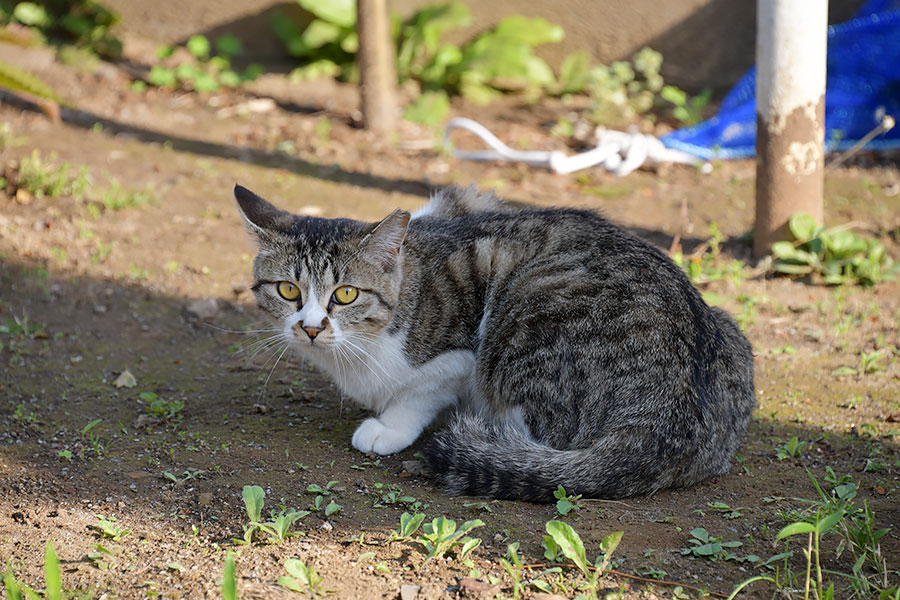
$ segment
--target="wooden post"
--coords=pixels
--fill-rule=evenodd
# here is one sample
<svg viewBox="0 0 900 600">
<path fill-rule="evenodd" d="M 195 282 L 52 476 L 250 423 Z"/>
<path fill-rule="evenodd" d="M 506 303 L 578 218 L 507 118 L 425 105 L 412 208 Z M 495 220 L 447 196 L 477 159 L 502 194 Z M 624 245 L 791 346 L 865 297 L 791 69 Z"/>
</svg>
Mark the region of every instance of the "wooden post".
<svg viewBox="0 0 900 600">
<path fill-rule="evenodd" d="M 757 120 L 757 165 L 756 216 L 754 234 L 754 255 L 759 258 L 766 255 L 775 241 L 790 239 L 787 223 L 791 215 L 805 211 L 821 224 L 823 220 L 824 121 L 827 31 L 827 2 L 823 0 L 757 0 L 757 77 L 756 98 Z"/>
<path fill-rule="evenodd" d="M 391 37 L 387 0 L 357 0 L 357 30 L 359 38 L 358 62 L 360 73 L 360 88 L 361 110 L 365 127 L 379 133 L 385 133 L 394 129 L 397 116 L 395 54 Z"/>
</svg>

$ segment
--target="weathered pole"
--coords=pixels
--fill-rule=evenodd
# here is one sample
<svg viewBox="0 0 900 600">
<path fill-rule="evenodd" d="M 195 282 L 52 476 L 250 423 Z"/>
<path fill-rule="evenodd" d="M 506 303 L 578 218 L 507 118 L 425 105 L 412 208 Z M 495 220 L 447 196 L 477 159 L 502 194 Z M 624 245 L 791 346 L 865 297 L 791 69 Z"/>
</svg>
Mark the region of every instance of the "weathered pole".
<svg viewBox="0 0 900 600">
<path fill-rule="evenodd" d="M 357 0 L 357 31 L 359 38 L 359 49 L 357 55 L 360 74 L 360 90 L 361 110 L 365 127 L 379 133 L 386 133 L 393 130 L 397 120 L 395 54 L 390 33 L 390 24 L 386 0 Z"/>
<path fill-rule="evenodd" d="M 827 30 L 827 0 L 757 0 L 757 77 L 756 98 L 757 120 L 757 167 L 756 212 L 754 234 L 754 255 L 761 258 L 768 253 L 773 242 L 789 238 L 787 223 L 791 215 L 805 211 L 821 224 L 823 220 L 824 125 Z"/>
</svg>

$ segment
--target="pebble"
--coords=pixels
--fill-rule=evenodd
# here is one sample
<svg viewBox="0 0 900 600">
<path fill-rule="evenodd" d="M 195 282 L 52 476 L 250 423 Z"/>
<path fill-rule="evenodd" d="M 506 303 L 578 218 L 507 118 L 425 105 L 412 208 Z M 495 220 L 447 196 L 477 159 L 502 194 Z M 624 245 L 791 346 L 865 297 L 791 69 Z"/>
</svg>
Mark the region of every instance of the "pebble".
<svg viewBox="0 0 900 600">
<path fill-rule="evenodd" d="M 191 314 L 199 319 L 209 319 L 215 316 L 219 310 L 217 301 L 213 298 L 205 298 L 192 301 L 187 305 L 187 311 Z"/>
<path fill-rule="evenodd" d="M 417 596 L 421 588 L 417 585 L 409 584 L 405 584 L 401 586 L 400 592 L 400 596 L 401 600 L 414 600 Z"/>
</svg>

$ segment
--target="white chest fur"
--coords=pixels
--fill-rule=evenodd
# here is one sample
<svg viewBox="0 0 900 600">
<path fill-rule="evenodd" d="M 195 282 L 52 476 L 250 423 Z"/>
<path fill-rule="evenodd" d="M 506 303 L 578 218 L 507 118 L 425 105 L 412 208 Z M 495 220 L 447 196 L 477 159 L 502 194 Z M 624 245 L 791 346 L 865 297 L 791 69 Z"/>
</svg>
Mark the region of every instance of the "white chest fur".
<svg viewBox="0 0 900 600">
<path fill-rule="evenodd" d="M 441 408 L 455 402 L 458 397 L 467 398 L 474 365 L 474 354 L 468 351 L 453 351 L 445 353 L 422 365 L 412 366 L 405 356 L 403 350 L 405 334 L 391 335 L 386 333 L 375 338 L 367 339 L 350 336 L 338 343 L 338 347 L 332 351 L 309 353 L 308 358 L 331 375 L 343 393 L 377 414 L 381 414 L 392 402 L 414 400 L 416 404 L 439 404 Z"/>
</svg>

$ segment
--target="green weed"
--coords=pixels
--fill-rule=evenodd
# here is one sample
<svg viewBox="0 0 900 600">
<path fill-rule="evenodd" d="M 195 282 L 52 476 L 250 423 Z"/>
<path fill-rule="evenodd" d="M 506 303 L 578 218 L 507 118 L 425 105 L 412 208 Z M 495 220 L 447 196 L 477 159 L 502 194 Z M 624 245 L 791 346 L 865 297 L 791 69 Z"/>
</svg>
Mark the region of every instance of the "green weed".
<svg viewBox="0 0 900 600">
<path fill-rule="evenodd" d="M 558 514 L 564 516 L 575 510 L 580 510 L 582 507 L 579 501 L 582 496 L 580 495 L 568 495 L 562 485 L 559 485 L 557 489 L 553 494 L 556 499 L 557 497 L 556 507 Z"/>
<path fill-rule="evenodd" d="M 294 558 L 289 558 L 285 560 L 284 567 L 288 574 L 280 577 L 277 582 L 280 585 L 296 592 L 306 592 L 315 597 L 326 593 L 320 588 L 323 580 L 312 566 L 308 566 L 301 560 Z"/>
<path fill-rule="evenodd" d="M 800 442 L 797 436 L 794 436 L 781 444 L 777 445 L 775 449 L 776 457 L 780 460 L 784 460 L 788 458 L 797 458 L 801 456 L 805 449 L 809 446 L 809 442 L 805 441 Z"/>
<path fill-rule="evenodd" d="M 589 597 L 596 598 L 598 582 L 610 563 L 612 554 L 619 544 L 623 535 L 622 531 L 615 532 L 606 536 L 601 542 L 601 553 L 592 564 L 588 559 L 583 542 L 578 534 L 571 526 L 564 522 L 552 520 L 547 523 L 545 528 L 549 536 L 544 536 L 545 554 L 549 560 L 556 560 L 560 553 L 573 562 L 587 580 L 581 588 L 589 593 Z"/>
<path fill-rule="evenodd" d="M 418 542 L 423 545 L 427 553 L 426 560 L 443 557 L 458 546 L 457 554 L 459 559 L 464 559 L 468 553 L 481 544 L 481 538 L 470 538 L 465 535 L 474 529 L 483 526 L 484 522 L 479 519 L 467 521 L 458 527 L 455 521 L 442 516 L 434 519 L 429 523 L 425 523 L 423 527 L 423 534 L 417 538 Z"/>
<path fill-rule="evenodd" d="M 388 541 L 403 541 L 408 539 L 414 534 L 425 519 L 425 515 L 421 513 L 410 514 L 405 511 L 400 517 L 400 524 L 398 530 L 392 531 Z"/>
<path fill-rule="evenodd" d="M 57 555 L 52 545 L 48 543 L 46 547 L 44 561 L 45 589 L 42 595 L 26 585 L 18 582 L 11 570 L 7 570 L 3 577 L 7 600 L 39 600 L 42 596 L 47 600 L 63 600 L 63 590 L 59 562 Z M 82 599 L 91 596 L 81 596 Z"/>
<path fill-rule="evenodd" d="M 57 163 L 57 154 L 51 153 L 48 160 L 42 159 L 39 150 L 35 149 L 30 156 L 22 159 L 19 163 L 17 175 L 17 188 L 26 190 L 32 195 L 38 198 L 46 197 L 50 198 L 69 197 L 79 199 L 84 197 L 91 179 L 87 167 L 81 166 L 73 175 L 71 166 L 67 162 Z"/>
<path fill-rule="evenodd" d="M 249 524 L 244 526 L 244 535 L 242 539 L 231 538 L 234 543 L 245 545 L 251 545 L 260 532 L 265 533 L 268 537 L 266 541 L 273 543 L 278 543 L 291 536 L 304 534 L 298 532 L 291 532 L 290 528 L 298 521 L 309 514 L 309 511 L 302 511 L 290 510 L 283 506 L 277 511 L 270 511 L 270 520 L 263 522 L 262 517 L 262 512 L 264 505 L 265 491 L 259 486 L 244 485 L 242 492 L 242 497 L 249 520 Z"/>
<path fill-rule="evenodd" d="M 777 242 L 771 247 L 774 258 L 773 268 L 776 272 L 788 275 L 800 276 L 814 274 L 820 275 L 826 284 L 837 285 L 852 283 L 863 285 L 872 285 L 885 279 L 894 279 L 900 272 L 900 263 L 895 263 L 886 253 L 884 245 L 875 239 L 862 237 L 850 231 L 848 226 L 825 227 L 816 223 L 811 216 L 805 213 L 798 213 L 790 218 L 789 227 L 795 242 Z"/>
<path fill-rule="evenodd" d="M 711 560 L 733 560 L 738 557 L 727 550 L 742 546 L 742 542 L 738 541 L 723 541 L 723 537 L 711 537 L 705 528 L 695 528 L 690 532 L 691 538 L 688 540 L 689 546 L 681 549 L 681 554 L 707 558 Z"/>
</svg>

